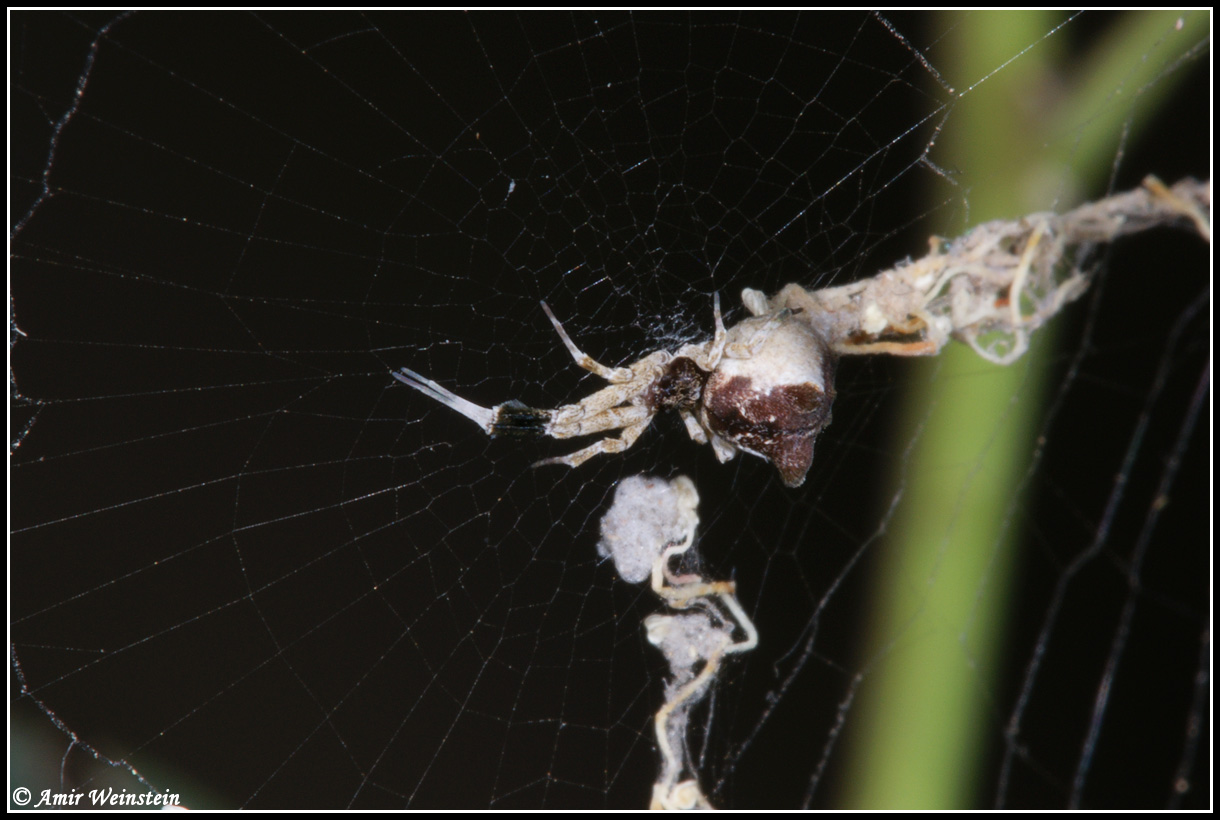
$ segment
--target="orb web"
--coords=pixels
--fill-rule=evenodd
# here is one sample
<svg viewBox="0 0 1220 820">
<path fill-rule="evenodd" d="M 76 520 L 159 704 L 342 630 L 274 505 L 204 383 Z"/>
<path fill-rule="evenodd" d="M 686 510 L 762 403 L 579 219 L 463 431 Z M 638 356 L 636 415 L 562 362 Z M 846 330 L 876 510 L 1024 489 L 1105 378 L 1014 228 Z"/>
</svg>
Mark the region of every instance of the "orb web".
<svg viewBox="0 0 1220 820">
<path fill-rule="evenodd" d="M 652 728 L 667 670 L 643 628 L 656 602 L 598 555 L 599 523 L 627 475 L 691 476 L 701 498 L 700 553 L 709 577 L 730 578 L 761 639 L 693 710 L 701 784 L 717 807 L 843 806 L 869 741 L 870 691 L 891 659 L 929 659 L 927 637 L 939 629 L 961 640 L 951 665 L 975 693 L 979 763 L 957 788 L 965 806 L 1202 807 L 1208 793 L 1207 425 L 1198 416 L 1209 399 L 1208 248 L 1182 233 L 1129 240 L 1092 260 L 1097 285 L 1045 341 L 1043 370 L 1020 362 L 1003 411 L 982 420 L 986 442 L 1020 422 L 1033 431 L 1006 456 L 1018 478 L 994 514 L 1004 535 L 974 544 L 984 569 L 966 585 L 978 605 L 962 623 L 885 622 L 875 590 L 907 589 L 925 611 L 942 589 L 959 517 L 935 526 L 932 564 L 887 563 L 893 541 L 925 507 L 959 511 L 991 449 L 947 457 L 968 469 L 924 501 L 913 455 L 950 402 L 917 402 L 907 383 L 972 386 L 991 365 L 951 376 L 939 361 L 844 363 L 834 411 L 804 486 L 792 491 L 758 458 L 720 464 L 670 417 L 660 417 L 628 452 L 568 467 L 529 468 L 565 443 L 492 440 L 388 376 L 410 366 L 476 403 L 560 407 L 601 385 L 573 365 L 538 304 L 546 299 L 587 354 L 612 367 L 707 336 L 709 294 L 722 293 L 727 321 L 741 318 L 740 290 L 850 283 L 973 226 L 990 191 L 1012 197 L 1012 213 L 1062 209 L 1144 178 L 1208 177 L 1208 43 L 1197 17 L 1020 16 L 1022 45 L 959 63 L 949 44 L 979 16 L 770 14 L 12 14 L 10 603 L 13 786 L 59 791 L 175 792 L 191 808 L 644 808 L 659 766 Z M 1037 109 L 1069 96 L 1131 21 L 1146 34 L 1093 105 L 1027 141 L 1032 206 L 994 170 L 945 148 L 973 127 L 974 103 Z M 1006 98 L 1006 83 L 1032 64 L 1044 72 L 1037 97 Z M 961 716 L 932 716 L 947 731 Z"/>
</svg>

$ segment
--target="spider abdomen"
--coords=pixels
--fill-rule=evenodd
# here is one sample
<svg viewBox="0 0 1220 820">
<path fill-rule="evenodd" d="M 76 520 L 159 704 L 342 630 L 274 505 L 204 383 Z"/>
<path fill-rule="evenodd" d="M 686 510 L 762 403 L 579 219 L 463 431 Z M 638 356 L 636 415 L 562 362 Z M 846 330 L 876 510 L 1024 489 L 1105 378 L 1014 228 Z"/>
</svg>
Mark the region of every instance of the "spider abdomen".
<svg viewBox="0 0 1220 820">
<path fill-rule="evenodd" d="M 815 438 L 830 421 L 834 392 L 835 357 L 814 330 L 798 318 L 788 314 L 772 328 L 756 331 L 766 335 L 749 343 L 750 355 L 732 358 L 725 356 L 708 379 L 703 392 L 700 419 L 706 429 L 738 448 L 773 462 L 787 487 L 801 486 L 812 461 Z M 742 332 L 750 332 L 749 322 L 761 322 L 762 317 L 741 323 L 732 330 L 746 325 Z"/>
</svg>

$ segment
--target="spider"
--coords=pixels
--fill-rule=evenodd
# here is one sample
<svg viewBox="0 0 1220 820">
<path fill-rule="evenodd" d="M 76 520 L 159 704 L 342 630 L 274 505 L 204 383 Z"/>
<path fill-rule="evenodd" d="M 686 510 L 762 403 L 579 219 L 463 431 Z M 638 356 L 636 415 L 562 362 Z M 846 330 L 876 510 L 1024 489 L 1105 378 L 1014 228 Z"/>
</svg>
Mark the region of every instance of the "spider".
<svg viewBox="0 0 1220 820">
<path fill-rule="evenodd" d="M 477 423 L 490 436 L 545 436 L 562 439 L 620 430 L 570 454 L 538 461 L 535 465 L 560 464 L 576 467 L 600 453 L 619 453 L 631 447 L 660 411 L 677 410 L 691 439 L 700 444 L 710 443 L 718 460 L 725 463 L 743 451 L 773 462 L 787 487 L 800 486 L 811 464 L 815 437 L 831 420 L 835 356 L 827 344 L 803 317 L 801 308 L 768 311 L 764 300 L 744 299 L 747 309 L 754 314 L 726 330 L 720 313 L 719 294 L 713 295 L 715 329 L 711 339 L 701 344 L 686 344 L 674 352 L 659 350 L 649 353 L 628 367 L 608 368 L 580 350 L 544 301 L 541 306 L 576 363 L 608 382 L 608 386 L 575 403 L 552 409 L 531 408 L 514 399 L 491 408 L 475 405 L 407 367 L 392 373 L 393 377 Z"/>
</svg>

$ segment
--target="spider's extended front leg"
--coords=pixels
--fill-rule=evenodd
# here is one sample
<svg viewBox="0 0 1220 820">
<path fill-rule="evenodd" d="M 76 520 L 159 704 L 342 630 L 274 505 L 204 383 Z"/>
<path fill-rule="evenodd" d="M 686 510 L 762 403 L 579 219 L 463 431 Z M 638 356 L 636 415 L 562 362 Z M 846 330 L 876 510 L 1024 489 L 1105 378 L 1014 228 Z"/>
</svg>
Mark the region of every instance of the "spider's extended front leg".
<svg viewBox="0 0 1220 820">
<path fill-rule="evenodd" d="M 529 407 L 521 402 L 513 400 L 491 408 L 482 407 L 458 396 L 437 383 L 403 366 L 399 371 L 390 371 L 394 378 L 477 423 L 490 437 L 505 436 L 534 437 L 548 434 L 553 411 Z"/>
</svg>

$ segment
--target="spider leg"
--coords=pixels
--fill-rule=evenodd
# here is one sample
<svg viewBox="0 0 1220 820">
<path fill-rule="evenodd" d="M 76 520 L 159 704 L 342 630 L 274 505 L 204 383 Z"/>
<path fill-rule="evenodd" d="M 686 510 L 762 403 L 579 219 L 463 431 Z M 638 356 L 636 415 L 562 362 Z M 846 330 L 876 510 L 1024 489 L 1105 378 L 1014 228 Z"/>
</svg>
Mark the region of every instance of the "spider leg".
<svg viewBox="0 0 1220 820">
<path fill-rule="evenodd" d="M 725 348 L 727 333 L 722 318 L 718 291 L 713 293 L 714 322 L 715 332 L 708 355 L 712 367 L 707 369 L 713 369 L 722 356 Z"/>
<path fill-rule="evenodd" d="M 624 405 L 591 411 L 580 404 L 566 406 L 555 411 L 547 431 L 549 435 L 557 439 L 563 439 L 589 435 L 609 430 L 629 428 L 650 420 L 652 415 L 646 407 L 638 405 Z"/>
<path fill-rule="evenodd" d="M 714 454 L 720 463 L 726 463 L 734 458 L 738 452 L 737 446 L 716 435 L 711 435 L 710 440 L 713 447 Z"/>
<path fill-rule="evenodd" d="M 621 452 L 631 447 L 648 426 L 652 417 L 647 417 L 642 420 L 630 426 L 624 428 L 619 438 L 609 438 L 603 439 L 587 447 L 565 456 L 555 457 L 542 460 L 535 463 L 534 467 L 553 464 L 564 464 L 570 467 L 577 467 L 594 456 L 604 453 L 616 453 Z"/>
<path fill-rule="evenodd" d="M 400 371 L 392 371 L 392 376 L 396 379 L 457 412 L 475 422 L 490 435 L 494 429 L 497 411 L 493 408 L 486 408 L 465 400 L 433 381 L 403 366 Z"/>
<path fill-rule="evenodd" d="M 480 426 L 491 437 L 506 435 L 524 437 L 540 436 L 547 433 L 552 411 L 529 407 L 518 401 L 512 400 L 490 408 L 482 407 L 460 397 L 435 382 L 405 367 L 390 373 L 394 378 L 470 419 Z"/>
<path fill-rule="evenodd" d="M 713 293 L 714 335 L 710 341 L 700 345 L 686 345 L 678 354 L 692 359 L 700 369 L 710 372 L 717 368 L 726 351 L 727 332 L 722 319 L 719 296 L 718 291 Z"/>
<path fill-rule="evenodd" d="M 632 380 L 633 374 L 630 368 L 612 368 L 602 365 L 579 349 L 568 335 L 545 301 L 541 301 L 541 306 L 553 325 L 556 331 L 578 365 L 611 383 L 624 383 Z"/>
<path fill-rule="evenodd" d="M 687 430 L 688 434 L 692 440 L 699 444 L 706 444 L 708 440 L 706 433 L 696 417 L 690 410 L 684 409 L 678 409 Z"/>
</svg>

